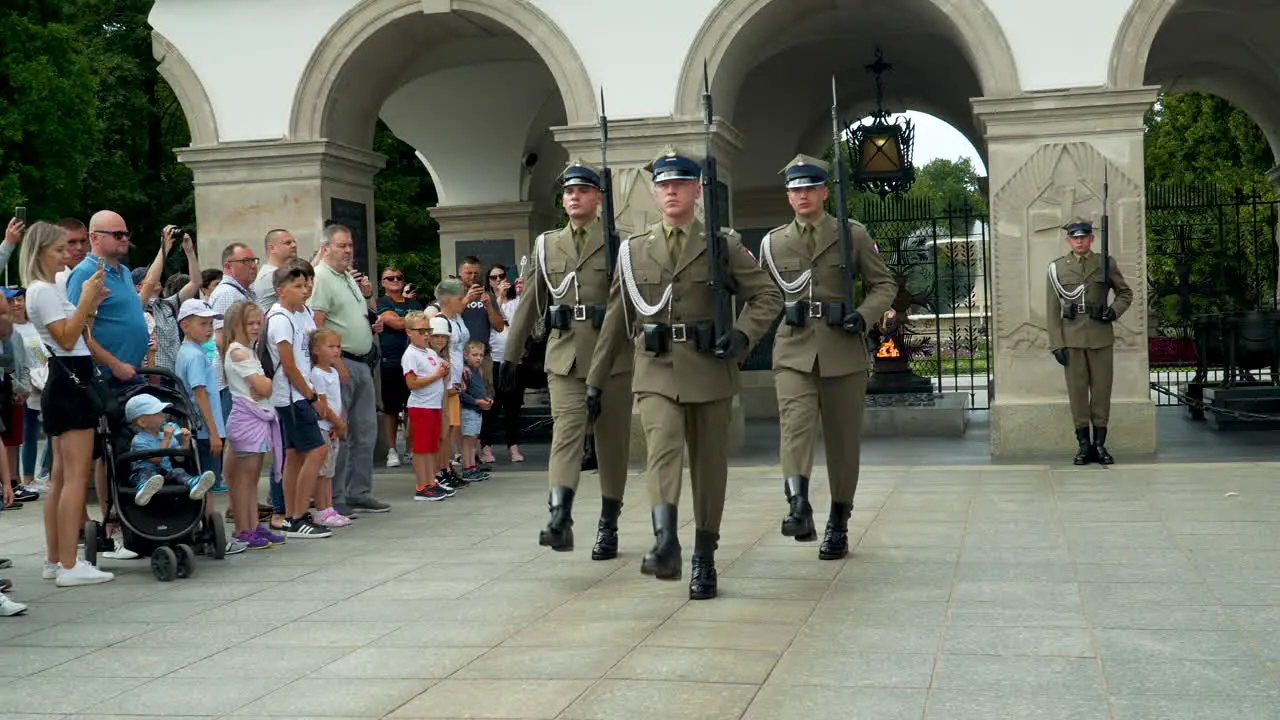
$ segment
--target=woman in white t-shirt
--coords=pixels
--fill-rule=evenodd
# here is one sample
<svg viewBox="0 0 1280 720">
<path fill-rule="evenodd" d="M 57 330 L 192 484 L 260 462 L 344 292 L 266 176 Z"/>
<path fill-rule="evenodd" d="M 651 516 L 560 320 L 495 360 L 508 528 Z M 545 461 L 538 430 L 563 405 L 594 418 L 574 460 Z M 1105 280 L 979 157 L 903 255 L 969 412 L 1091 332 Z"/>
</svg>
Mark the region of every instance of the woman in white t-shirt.
<svg viewBox="0 0 1280 720">
<path fill-rule="evenodd" d="M 84 283 L 79 303 L 72 306 L 65 292 L 54 283 L 55 274 L 65 267 L 67 247 L 64 230 L 54 225 L 38 221 L 27 232 L 22 246 L 20 267 L 23 283 L 27 288 L 27 313 L 33 325 L 51 353 L 50 372 L 42 402 L 45 432 L 52 440 L 55 453 L 50 491 L 43 504 L 47 554 L 42 576 L 55 579 L 58 586 L 93 584 L 111 581 L 115 575 L 100 570 L 83 559 L 77 561 L 77 543 L 84 511 L 87 485 L 93 463 L 94 435 L 101 416 L 91 410 L 95 405 L 90 395 L 95 368 L 83 336 L 89 320 L 106 294 L 102 266 Z"/>
</svg>

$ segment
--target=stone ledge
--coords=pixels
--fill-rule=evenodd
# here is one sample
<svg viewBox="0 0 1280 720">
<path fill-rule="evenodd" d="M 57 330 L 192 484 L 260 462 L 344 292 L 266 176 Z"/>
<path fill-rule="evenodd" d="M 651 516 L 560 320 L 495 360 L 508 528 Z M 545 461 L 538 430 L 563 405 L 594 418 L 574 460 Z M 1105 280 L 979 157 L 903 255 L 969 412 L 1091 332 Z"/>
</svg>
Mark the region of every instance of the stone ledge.
<svg viewBox="0 0 1280 720">
<path fill-rule="evenodd" d="M 863 437 L 962 437 L 967 427 L 969 397 L 968 393 L 945 393 L 935 399 L 934 405 L 869 406 L 865 408 L 861 433 Z"/>
<path fill-rule="evenodd" d="M 1060 401 L 1048 401 L 1015 404 L 995 402 L 990 410 L 991 428 L 991 453 L 995 457 L 1062 455 L 1070 457 L 1077 447 L 1068 403 L 1065 399 Z M 1153 454 L 1157 451 L 1155 406 L 1151 401 L 1115 400 L 1112 405 L 1107 446 L 1115 455 Z"/>
</svg>

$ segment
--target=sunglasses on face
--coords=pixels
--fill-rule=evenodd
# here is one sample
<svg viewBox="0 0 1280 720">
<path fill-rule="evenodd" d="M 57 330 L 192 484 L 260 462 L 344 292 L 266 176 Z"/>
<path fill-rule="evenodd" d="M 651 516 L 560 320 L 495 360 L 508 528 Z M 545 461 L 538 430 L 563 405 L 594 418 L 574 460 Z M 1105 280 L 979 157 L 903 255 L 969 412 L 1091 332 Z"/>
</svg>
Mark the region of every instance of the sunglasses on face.
<svg viewBox="0 0 1280 720">
<path fill-rule="evenodd" d="M 383 277 L 383 280 L 389 282 L 400 282 L 404 280 L 404 277 L 401 275 L 388 275 Z"/>
<path fill-rule="evenodd" d="M 492 280 L 502 280 L 507 277 L 506 273 L 498 273 L 496 274 L 492 274 L 488 277 Z"/>
<path fill-rule="evenodd" d="M 131 236 L 131 232 L 126 230 L 118 231 L 107 231 L 95 230 L 90 232 L 90 234 L 106 235 L 110 236 L 119 241 L 122 240 L 128 240 Z"/>
<path fill-rule="evenodd" d="M 407 331 L 425 335 L 429 332 L 429 328 L 417 327 L 410 327 L 406 329 Z"/>
</svg>

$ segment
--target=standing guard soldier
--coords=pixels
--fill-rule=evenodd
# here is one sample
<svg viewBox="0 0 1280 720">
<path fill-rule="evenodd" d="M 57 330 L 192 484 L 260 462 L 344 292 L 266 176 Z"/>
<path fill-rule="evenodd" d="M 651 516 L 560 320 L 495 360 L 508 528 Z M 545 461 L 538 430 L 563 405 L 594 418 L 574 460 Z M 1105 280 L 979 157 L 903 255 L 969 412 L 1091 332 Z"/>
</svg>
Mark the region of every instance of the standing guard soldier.
<svg viewBox="0 0 1280 720">
<path fill-rule="evenodd" d="M 653 174 L 654 196 L 663 218 L 621 244 L 617 277 L 611 289 L 605 324 L 588 379 L 587 401 L 592 415 L 613 404 L 626 406 L 629 400 L 603 390 L 614 358 L 630 340 L 634 347 L 633 389 L 647 443 L 647 468 L 655 546 L 642 560 L 641 572 L 662 579 L 680 579 L 683 564 L 677 530 L 677 509 L 681 490 L 684 447 L 688 446 L 696 532 L 689 592 L 690 599 L 710 599 L 718 594 L 714 555 L 718 544 L 728 471 L 728 448 L 732 398 L 739 391 L 738 366 L 781 310 L 781 296 L 731 228 L 719 231 L 727 250 L 728 279 L 746 305 L 734 323 L 716 338 L 706 227 L 695 215 L 695 203 L 701 194 L 699 162 L 672 149 L 645 166 Z"/>
<path fill-rule="evenodd" d="M 597 213 L 602 199 L 600 174 L 578 161 L 570 165 L 561 175 L 562 204 L 570 220 L 565 227 L 538 236 L 524 283 L 524 294 L 511 325 L 508 347 L 522 348 L 537 319 L 545 313 L 548 336 L 545 360 L 554 426 L 549 466 L 549 524 L 540 532 L 539 543 L 560 552 L 573 550 L 572 507 L 580 475 L 588 423 L 585 400 L 587 375 L 605 316 L 609 292 L 602 225 Z M 631 357 L 619 349 L 601 360 L 601 386 L 614 398 L 595 429 L 602 497 L 602 506 L 592 560 L 615 559 L 618 548 L 617 526 L 626 483 L 631 417 Z M 499 375 L 504 387 L 515 385 L 517 372 L 516 361 L 503 361 Z"/>
<path fill-rule="evenodd" d="M 797 217 L 789 224 L 773 229 L 762 239 L 760 260 L 783 292 L 784 313 L 775 338 L 772 359 L 780 411 L 781 461 L 789 510 L 781 525 L 781 534 L 803 542 L 817 539 L 808 492 L 819 419 L 823 430 L 832 507 L 818 555 L 823 560 L 841 559 L 848 554 L 847 526 L 859 477 L 861 431 L 870 358 L 866 330 L 888 310 L 898 291 L 897 285 L 863 224 L 848 219 L 856 275 L 861 278 L 865 297 L 856 308 L 846 307 L 838 220 L 824 211 L 830 165 L 801 153 L 783 169 L 788 200 Z"/>
<path fill-rule="evenodd" d="M 1113 464 L 1114 459 L 1105 447 L 1110 410 L 1113 375 L 1114 322 L 1129 308 L 1134 296 L 1115 260 L 1092 252 L 1094 237 L 1092 223 L 1081 218 L 1064 226 L 1071 251 L 1049 264 L 1046 311 L 1050 349 L 1056 360 L 1064 366 L 1070 407 L 1079 448 L 1072 462 L 1082 465 L 1095 461 L 1105 465 Z M 1115 302 L 1107 305 L 1112 288 L 1115 292 Z M 1092 444 L 1090 440 L 1090 424 L 1093 429 Z"/>
</svg>

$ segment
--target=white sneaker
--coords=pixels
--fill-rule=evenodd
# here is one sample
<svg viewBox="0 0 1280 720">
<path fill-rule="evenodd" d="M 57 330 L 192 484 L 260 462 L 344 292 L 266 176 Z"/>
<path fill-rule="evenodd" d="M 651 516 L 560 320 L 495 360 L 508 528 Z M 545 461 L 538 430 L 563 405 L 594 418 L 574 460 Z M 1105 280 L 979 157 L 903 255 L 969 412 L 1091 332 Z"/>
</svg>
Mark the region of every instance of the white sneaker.
<svg viewBox="0 0 1280 720">
<path fill-rule="evenodd" d="M 199 500 L 203 498 L 209 489 L 213 487 L 216 479 L 212 471 L 204 471 L 200 476 L 192 481 L 189 488 L 189 498 L 193 500 Z"/>
<path fill-rule="evenodd" d="M 117 530 L 111 537 L 114 546 L 113 550 L 102 553 L 103 557 L 119 560 L 130 560 L 139 558 L 137 553 L 125 547 L 121 531 Z"/>
<path fill-rule="evenodd" d="M 136 488 L 135 503 L 139 506 L 143 506 L 147 505 L 156 493 L 163 487 L 164 481 L 164 477 L 158 474 L 154 474 Z"/>
<path fill-rule="evenodd" d="M 225 551 L 225 555 L 232 555 L 245 552 L 248 548 L 248 544 L 233 537 L 228 540 Z"/>
<path fill-rule="evenodd" d="M 8 617 L 23 614 L 27 609 L 27 605 L 12 600 L 0 592 L 0 617 Z"/>
<path fill-rule="evenodd" d="M 389 449 L 387 454 L 386 463 L 386 468 L 395 468 L 401 466 L 401 461 L 395 449 Z"/>
<path fill-rule="evenodd" d="M 51 485 L 49 477 L 47 475 L 38 477 L 31 483 L 25 486 L 30 490 L 36 492 L 42 495 L 47 495 L 50 489 Z"/>
<path fill-rule="evenodd" d="M 57 572 L 59 565 L 55 563 L 44 562 L 42 566 L 41 578 L 47 580 L 57 578 Z"/>
<path fill-rule="evenodd" d="M 79 559 L 71 570 L 61 567 L 57 569 L 56 583 L 57 587 L 64 587 L 96 584 L 108 582 L 114 579 L 114 574 L 98 569 L 83 559 Z"/>
</svg>

